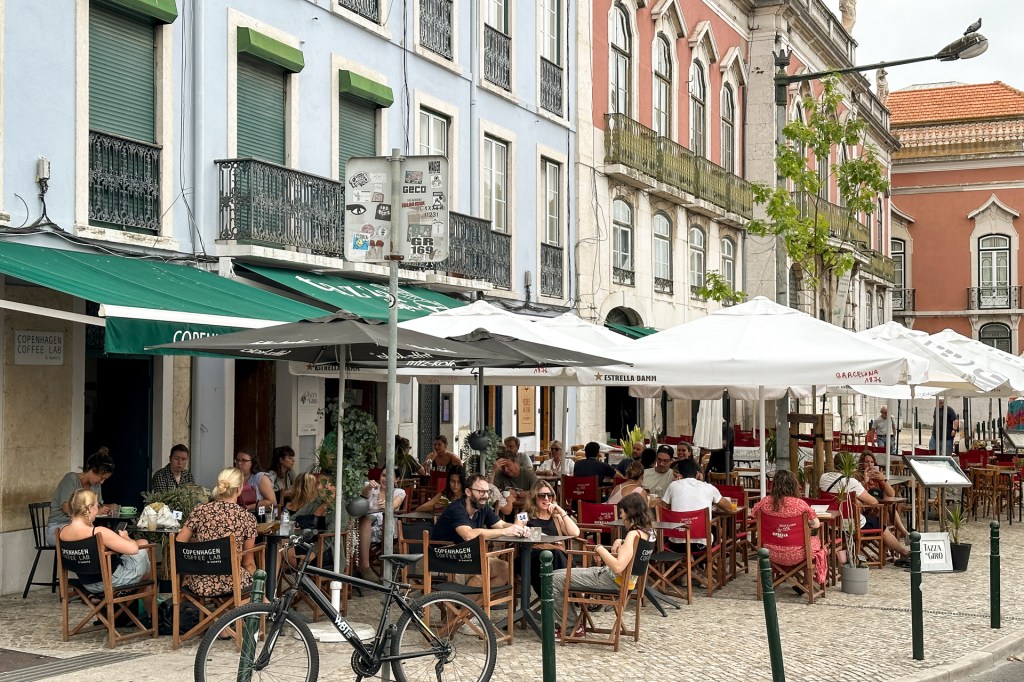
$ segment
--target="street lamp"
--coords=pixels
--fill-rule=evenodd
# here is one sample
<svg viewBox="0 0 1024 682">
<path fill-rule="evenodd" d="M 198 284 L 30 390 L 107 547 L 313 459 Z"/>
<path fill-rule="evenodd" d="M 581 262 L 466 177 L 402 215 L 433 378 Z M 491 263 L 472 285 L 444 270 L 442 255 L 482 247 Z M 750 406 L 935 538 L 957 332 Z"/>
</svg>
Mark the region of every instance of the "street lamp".
<svg viewBox="0 0 1024 682">
<path fill-rule="evenodd" d="M 935 54 L 931 55 L 886 62 L 882 62 L 861 66 L 855 66 L 818 72 L 789 75 L 785 71 L 790 63 L 790 53 L 784 50 L 775 54 L 775 65 L 778 70 L 775 76 L 775 105 L 784 107 L 787 102 L 787 86 L 792 83 L 808 81 L 829 75 L 837 75 L 874 70 L 875 69 L 933 60 L 950 61 L 973 58 L 982 54 L 988 49 L 988 40 L 981 34 L 969 29 L 965 35 L 949 44 Z"/>
</svg>

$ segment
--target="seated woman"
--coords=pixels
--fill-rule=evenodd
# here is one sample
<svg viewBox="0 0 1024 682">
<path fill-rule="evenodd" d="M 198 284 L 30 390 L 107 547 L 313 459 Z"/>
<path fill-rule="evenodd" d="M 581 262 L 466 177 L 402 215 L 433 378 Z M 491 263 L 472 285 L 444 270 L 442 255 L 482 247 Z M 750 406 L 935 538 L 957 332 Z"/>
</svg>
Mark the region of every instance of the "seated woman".
<svg viewBox="0 0 1024 682">
<path fill-rule="evenodd" d="M 247 510 L 255 513 L 260 506 L 276 506 L 276 495 L 270 476 L 261 470 L 258 459 L 252 449 L 238 449 L 233 462 L 243 475 L 243 483 L 239 493 L 238 504 L 242 506 Z"/>
<path fill-rule="evenodd" d="M 876 464 L 875 454 L 868 452 L 864 452 L 859 459 L 859 468 L 863 485 L 867 492 L 877 499 L 885 497 L 896 497 L 895 491 L 887 480 L 884 470 Z M 894 517 L 894 525 L 897 531 L 897 537 L 903 537 L 909 535 L 902 521 L 900 514 L 896 513 Z M 877 510 L 869 510 L 875 513 L 877 518 Z"/>
<path fill-rule="evenodd" d="M 556 606 L 556 622 L 559 605 L 563 603 L 564 594 L 567 589 L 582 590 L 589 588 L 618 589 L 623 579 L 623 574 L 633 557 L 634 541 L 638 538 L 643 541 L 653 541 L 655 536 L 653 530 L 654 520 L 646 500 L 637 495 L 624 496 L 617 504 L 617 512 L 619 519 L 623 521 L 626 534 L 624 538 L 616 540 L 610 548 L 598 544 L 594 552 L 603 564 L 586 568 L 574 568 L 571 575 L 571 585 L 566 576 L 566 569 L 555 571 L 552 576 L 552 588 L 553 602 Z M 578 637 L 583 635 L 582 626 L 578 628 L 573 627 L 578 617 L 572 605 L 565 621 Z M 630 579 L 630 587 L 634 587 L 634 582 Z"/>
<path fill-rule="evenodd" d="M 372 546 L 381 544 L 383 540 L 383 512 L 385 503 L 380 484 L 375 481 L 367 481 L 360 495 L 368 499 L 370 512 L 359 519 L 358 566 L 356 572 L 359 577 L 372 582 L 380 582 L 381 578 L 370 566 L 370 550 Z M 391 508 L 395 511 L 401 508 L 406 496 L 405 490 L 401 488 L 394 488 Z"/>
<path fill-rule="evenodd" d="M 644 472 L 643 464 L 638 459 L 631 462 L 626 471 L 626 480 L 614 488 L 609 495 L 606 503 L 613 504 L 617 504 L 624 496 L 635 493 L 647 500 L 647 491 L 643 488 L 642 483 Z"/>
<path fill-rule="evenodd" d="M 811 530 L 820 528 L 820 523 L 814 510 L 798 496 L 798 480 L 792 472 L 780 469 L 775 474 L 770 495 L 758 501 L 752 509 L 754 514 L 760 512 L 767 516 L 784 517 L 797 516 L 807 511 Z M 790 547 L 774 546 L 765 538 L 761 543 L 769 550 L 772 560 L 782 565 L 798 565 L 804 558 L 804 547 Z M 815 573 L 814 580 L 819 584 L 824 584 L 828 569 L 827 552 L 821 545 L 819 538 L 815 536 L 811 540 Z"/>
<path fill-rule="evenodd" d="M 176 538 L 176 542 L 208 541 L 234 535 L 237 552 L 254 548 L 257 531 L 255 517 L 236 503 L 244 479 L 242 471 L 236 468 L 225 468 L 218 476 L 216 485 L 212 492 L 213 500 L 196 506 Z M 207 596 L 221 595 L 232 591 L 232 577 L 228 575 L 190 575 L 185 577 L 184 584 L 197 594 Z M 242 556 L 240 578 L 243 588 L 252 583 L 252 573 L 256 568 L 253 553 Z"/>
<path fill-rule="evenodd" d="M 448 450 L 448 441 L 446 436 L 439 434 L 434 438 L 431 452 L 424 464 L 424 471 L 428 474 L 433 471 L 446 471 L 450 468 L 459 467 L 463 466 L 461 459 L 456 455 Z"/>
<path fill-rule="evenodd" d="M 465 474 L 461 466 L 448 469 L 446 479 L 446 485 L 444 489 L 416 508 L 415 512 L 427 512 L 439 515 L 450 502 L 462 500 L 463 496 Z"/>
<path fill-rule="evenodd" d="M 283 498 L 289 494 L 296 478 L 294 467 L 296 460 L 296 452 L 289 446 L 279 446 L 273 450 L 270 469 L 267 474 L 271 481 L 273 491 Z"/>
<path fill-rule="evenodd" d="M 318 528 L 321 522 L 317 519 L 323 519 L 325 511 L 325 504 L 320 494 L 320 486 L 318 477 L 312 473 L 307 472 L 299 475 L 295 480 L 291 489 L 292 493 L 283 508 L 288 510 L 294 523 L 297 528 Z"/>
<path fill-rule="evenodd" d="M 543 535 L 579 537 L 580 531 L 576 523 L 557 502 L 555 493 L 551 483 L 540 479 L 529 491 L 525 506 L 525 510 L 529 516 L 527 526 L 541 528 Z M 545 543 L 534 546 L 531 556 L 531 586 L 536 593 L 540 595 L 540 552 L 545 549 L 553 550 L 552 570 L 564 569 L 567 563 L 563 542 L 551 544 Z"/>
<path fill-rule="evenodd" d="M 94 493 L 102 514 L 109 513 L 109 507 L 104 504 L 101 487 L 103 482 L 111 476 L 114 469 L 114 463 L 106 447 L 101 447 L 97 452 L 89 456 L 81 473 L 71 472 L 64 475 L 53 493 L 45 535 L 47 545 L 55 546 L 55 534 L 57 529 L 69 523 L 71 513 L 70 500 L 75 491 L 81 489 L 90 490 Z"/>
<path fill-rule="evenodd" d="M 97 494 L 93 490 L 78 489 L 70 497 L 68 504 L 71 516 L 70 522 L 58 531 L 59 538 L 63 542 L 83 540 L 91 536 L 98 536 L 102 537 L 105 548 L 118 553 L 113 562 L 112 585 L 115 590 L 138 582 L 150 569 L 149 553 L 139 549 L 149 543 L 145 540 L 132 540 L 126 531 L 116 532 L 108 527 L 94 526 L 93 522 L 100 509 Z M 103 592 L 104 586 L 100 575 L 78 575 L 86 590 L 95 593 Z"/>
</svg>

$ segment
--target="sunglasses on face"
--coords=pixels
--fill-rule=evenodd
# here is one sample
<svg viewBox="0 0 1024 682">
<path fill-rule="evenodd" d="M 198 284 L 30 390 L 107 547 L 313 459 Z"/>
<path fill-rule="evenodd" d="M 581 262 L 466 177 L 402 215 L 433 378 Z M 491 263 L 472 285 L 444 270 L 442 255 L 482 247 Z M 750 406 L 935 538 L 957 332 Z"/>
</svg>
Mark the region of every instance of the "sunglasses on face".
<svg viewBox="0 0 1024 682">
<path fill-rule="evenodd" d="M 552 493 L 538 493 L 537 496 L 538 499 L 550 499 L 554 498 L 554 494 Z"/>
</svg>

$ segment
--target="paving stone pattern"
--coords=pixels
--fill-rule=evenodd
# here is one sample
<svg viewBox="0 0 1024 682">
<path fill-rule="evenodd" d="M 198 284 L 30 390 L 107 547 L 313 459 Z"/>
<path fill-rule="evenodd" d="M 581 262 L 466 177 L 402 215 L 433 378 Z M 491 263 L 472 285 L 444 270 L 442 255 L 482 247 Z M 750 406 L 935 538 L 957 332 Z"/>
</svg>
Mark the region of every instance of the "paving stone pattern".
<svg viewBox="0 0 1024 682">
<path fill-rule="evenodd" d="M 989 666 L 991 659 L 971 653 L 987 646 L 1000 646 L 996 659 L 1005 658 L 1005 650 L 1024 651 L 1024 601 L 1017 598 L 1017 586 L 1024 582 L 1024 524 L 1002 525 L 1002 630 L 989 628 L 989 554 L 988 521 L 970 523 L 964 536 L 974 544 L 968 572 L 960 574 L 925 574 L 923 582 L 925 661 L 912 661 L 909 572 L 891 566 L 870 571 L 868 596 L 851 596 L 830 588 L 825 598 L 810 606 L 786 587 L 778 596 L 778 610 L 787 680 L 809 682 L 962 679 L 975 670 L 965 664 Z M 606 680 L 772 680 L 762 603 L 755 598 L 754 565 L 750 571 L 710 598 L 698 590 L 692 605 L 669 611 L 665 619 L 649 606 L 643 610 L 639 643 L 624 638 L 618 654 L 608 648 L 584 645 L 556 646 L 557 679 L 564 682 Z M 59 599 L 44 588 L 34 588 L 26 601 L 17 596 L 0 597 L 0 648 L 63 658 L 104 651 L 102 634 L 79 636 L 61 643 Z M 138 653 L 139 660 L 90 669 L 88 678 L 162 682 L 190 681 L 198 639 L 173 652 L 170 637 L 124 643 L 117 651 Z M 541 646 L 531 632 L 517 629 L 514 645 L 500 647 L 494 682 L 518 682 L 542 677 Z M 350 679 L 348 645 L 321 644 L 321 670 L 323 679 Z M 349 617 L 360 622 L 375 622 L 379 597 L 354 598 Z M 81 682 L 83 672 L 49 679 Z"/>
</svg>

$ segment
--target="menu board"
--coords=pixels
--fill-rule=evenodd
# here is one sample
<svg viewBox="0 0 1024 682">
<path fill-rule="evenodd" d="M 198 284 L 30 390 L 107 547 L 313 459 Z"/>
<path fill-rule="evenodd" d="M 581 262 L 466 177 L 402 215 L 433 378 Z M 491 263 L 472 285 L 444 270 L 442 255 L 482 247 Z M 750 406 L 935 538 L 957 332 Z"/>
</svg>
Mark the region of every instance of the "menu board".
<svg viewBox="0 0 1024 682">
<path fill-rule="evenodd" d="M 938 456 L 904 456 L 903 458 L 913 474 L 923 486 L 932 487 L 968 487 L 972 485 L 969 478 L 960 467 L 958 461 L 952 457 Z"/>
<path fill-rule="evenodd" d="M 346 164 L 345 192 L 345 258 L 353 262 L 383 262 L 393 255 L 400 256 L 403 262 L 430 263 L 444 261 L 448 256 L 449 190 L 448 159 L 441 155 L 406 156 L 397 164 L 393 164 L 388 157 L 351 157 Z M 392 195 L 393 186 L 399 191 L 397 196 Z M 397 179 L 392 177 L 393 172 L 400 174 Z"/>
</svg>

